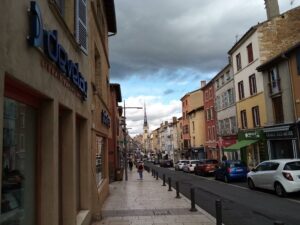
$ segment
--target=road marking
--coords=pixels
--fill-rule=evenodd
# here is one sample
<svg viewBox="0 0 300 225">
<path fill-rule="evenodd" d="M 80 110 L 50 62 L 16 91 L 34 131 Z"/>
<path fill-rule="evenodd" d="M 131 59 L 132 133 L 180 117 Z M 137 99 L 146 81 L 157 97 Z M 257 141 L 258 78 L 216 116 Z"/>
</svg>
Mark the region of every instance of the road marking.
<svg viewBox="0 0 300 225">
<path fill-rule="evenodd" d="M 292 202 L 294 202 L 300 204 L 300 200 L 290 199 L 288 198 L 286 199 Z"/>
</svg>

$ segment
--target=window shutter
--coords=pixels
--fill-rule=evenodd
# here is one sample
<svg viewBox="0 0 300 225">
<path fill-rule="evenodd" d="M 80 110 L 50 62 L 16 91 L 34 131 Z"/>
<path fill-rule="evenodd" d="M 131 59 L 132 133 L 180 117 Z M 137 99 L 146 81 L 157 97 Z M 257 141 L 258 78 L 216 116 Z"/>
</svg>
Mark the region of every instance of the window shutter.
<svg viewBox="0 0 300 225">
<path fill-rule="evenodd" d="M 86 53 L 87 53 L 87 1 L 89 0 L 77 0 L 76 3 L 76 37 L 77 41 L 80 45 L 81 49 Z"/>
</svg>

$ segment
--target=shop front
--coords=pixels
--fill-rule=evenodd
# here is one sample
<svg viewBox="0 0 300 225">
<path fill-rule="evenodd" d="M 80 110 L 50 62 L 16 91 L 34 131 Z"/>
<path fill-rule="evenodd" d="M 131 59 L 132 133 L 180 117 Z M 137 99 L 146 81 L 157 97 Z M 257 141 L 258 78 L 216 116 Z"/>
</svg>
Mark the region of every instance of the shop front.
<svg viewBox="0 0 300 225">
<path fill-rule="evenodd" d="M 232 145 L 236 143 L 237 141 L 237 136 L 236 135 L 232 135 L 228 136 L 224 136 L 220 137 L 219 136 L 218 145 L 222 154 L 222 159 L 225 154 L 226 158 L 231 160 L 236 159 L 236 157 L 234 153 L 224 152 L 224 148 L 228 148 L 227 147 Z"/>
<path fill-rule="evenodd" d="M 191 148 L 191 159 L 196 159 L 194 160 L 200 159 L 204 159 L 205 157 L 204 146 L 199 146 L 201 147 L 195 147 Z"/>
<path fill-rule="evenodd" d="M 292 158 L 297 158 L 300 156 L 297 138 L 297 130 L 295 124 L 284 124 L 286 125 L 265 127 L 263 130 L 266 136 L 268 153 L 270 159 Z"/>
<path fill-rule="evenodd" d="M 265 137 L 263 131 L 264 130 L 258 129 L 255 130 L 239 131 L 238 135 L 238 139 L 237 143 L 229 146 L 224 149 L 224 152 L 228 154 L 232 159 L 241 160 L 246 163 L 246 165 L 250 168 L 252 168 L 262 161 L 268 159 L 268 156 L 267 158 L 268 152 L 266 151 L 265 142 Z"/>
</svg>

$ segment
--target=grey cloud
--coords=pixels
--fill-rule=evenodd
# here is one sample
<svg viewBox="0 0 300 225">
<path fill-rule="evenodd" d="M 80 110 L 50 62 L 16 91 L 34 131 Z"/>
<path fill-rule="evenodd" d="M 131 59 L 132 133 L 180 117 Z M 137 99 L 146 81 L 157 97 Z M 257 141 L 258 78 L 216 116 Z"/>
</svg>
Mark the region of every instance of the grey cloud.
<svg viewBox="0 0 300 225">
<path fill-rule="evenodd" d="M 180 0 L 123 0 L 115 1 L 118 27 L 118 32 L 116 36 L 110 38 L 111 77 L 120 79 L 133 75 L 149 75 L 147 76 L 159 75 L 161 70 L 169 71 L 166 76 L 170 76 L 179 68 L 188 68 L 203 73 L 207 73 L 223 67 L 227 62 L 227 52 L 233 45 L 237 34 L 242 35 L 251 26 L 265 19 L 264 5 L 262 0 L 249 1 L 245 0 L 234 0 L 230 1 L 218 0 L 208 1 L 190 0 L 187 2 Z"/>
</svg>

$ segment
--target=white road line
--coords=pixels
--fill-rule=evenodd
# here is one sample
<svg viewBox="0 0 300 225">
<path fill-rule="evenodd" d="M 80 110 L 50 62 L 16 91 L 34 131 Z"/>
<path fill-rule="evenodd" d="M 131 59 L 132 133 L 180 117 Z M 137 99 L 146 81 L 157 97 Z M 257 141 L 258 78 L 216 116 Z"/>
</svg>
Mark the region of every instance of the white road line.
<svg viewBox="0 0 300 225">
<path fill-rule="evenodd" d="M 286 199 L 292 202 L 294 202 L 300 204 L 300 200 L 290 199 L 288 198 Z"/>
</svg>

